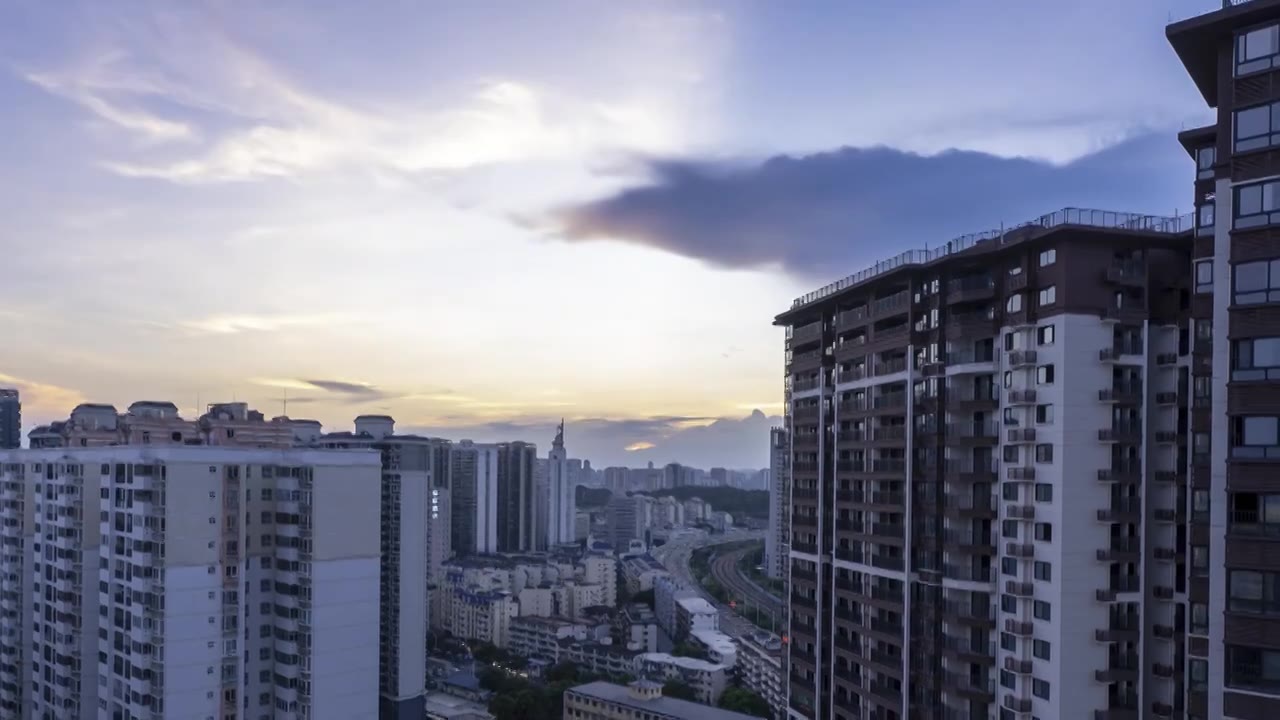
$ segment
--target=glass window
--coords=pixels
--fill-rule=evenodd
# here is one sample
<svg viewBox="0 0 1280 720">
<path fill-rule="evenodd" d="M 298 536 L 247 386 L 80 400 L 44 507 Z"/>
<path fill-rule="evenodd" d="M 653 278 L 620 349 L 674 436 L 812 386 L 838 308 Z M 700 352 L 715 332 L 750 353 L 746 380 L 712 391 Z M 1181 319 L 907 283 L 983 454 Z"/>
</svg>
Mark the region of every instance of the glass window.
<svg viewBox="0 0 1280 720">
<path fill-rule="evenodd" d="M 1043 542 L 1052 542 L 1052 525 L 1048 523 L 1035 523 L 1034 528 L 1034 534 L 1035 540 Z"/>
<path fill-rule="evenodd" d="M 1043 561 L 1035 561 L 1033 567 L 1034 576 L 1036 580 L 1045 581 L 1051 581 L 1052 577 L 1051 564 Z"/>
<path fill-rule="evenodd" d="M 1198 208 L 1197 217 L 1197 226 L 1200 228 L 1212 229 L 1215 225 L 1215 211 L 1216 207 L 1214 203 L 1210 202 L 1202 205 Z"/>
<path fill-rule="evenodd" d="M 1200 170 L 1207 170 L 1212 168 L 1216 161 L 1216 148 L 1211 146 L 1198 149 L 1196 154 L 1197 168 Z"/>
<path fill-rule="evenodd" d="M 1280 26 L 1270 26 L 1257 29 L 1238 35 L 1236 42 L 1236 63 L 1235 72 L 1237 76 L 1266 70 L 1273 67 L 1274 57 L 1280 50 Z"/>
<path fill-rule="evenodd" d="M 1041 252 L 1039 255 L 1039 265 L 1043 267 L 1054 264 L 1056 261 L 1056 249 L 1049 249 Z"/>
<path fill-rule="evenodd" d="M 1037 369 L 1037 384 L 1053 384 L 1055 373 L 1053 364 L 1039 366 Z"/>
<path fill-rule="evenodd" d="M 1280 379 L 1280 337 L 1272 337 L 1235 341 L 1233 348 L 1233 369 L 1231 380 L 1238 381 Z"/>
<path fill-rule="evenodd" d="M 1014 520 L 1004 520 L 1001 524 L 1001 532 L 1003 538 L 1010 539 L 1017 539 L 1018 535 L 1018 521 Z"/>
<path fill-rule="evenodd" d="M 1051 659 L 1051 646 L 1049 642 L 1045 640 L 1035 639 L 1033 642 L 1033 654 L 1036 658 L 1047 661 Z"/>
<path fill-rule="evenodd" d="M 1035 486 L 1035 499 L 1039 502 L 1051 502 L 1053 498 L 1053 485 L 1046 483 L 1037 483 Z"/>
<path fill-rule="evenodd" d="M 1237 228 L 1258 227 L 1273 223 L 1270 214 L 1280 208 L 1280 181 L 1270 181 L 1248 185 L 1243 185 L 1235 187 L 1235 218 L 1233 227 Z"/>
<path fill-rule="evenodd" d="M 1041 404 L 1036 406 L 1035 413 L 1035 419 L 1037 424 L 1053 424 L 1053 406 L 1050 404 Z"/>
<path fill-rule="evenodd" d="M 1016 689 L 1016 681 L 1015 676 L 1012 672 L 1005 670 L 1000 670 L 1000 684 L 1001 686 L 1011 690 Z"/>
<path fill-rule="evenodd" d="M 1232 687 L 1257 689 L 1273 692 L 1280 689 L 1280 650 L 1275 650 L 1236 646 L 1227 646 L 1227 684 Z"/>
<path fill-rule="evenodd" d="M 1050 700 L 1050 684 L 1046 681 L 1037 678 L 1033 678 L 1032 683 L 1032 692 L 1035 696 L 1044 700 Z"/>
<path fill-rule="evenodd" d="M 1213 263 L 1210 259 L 1203 261 L 1199 261 L 1195 263 L 1195 280 L 1196 284 L 1195 291 L 1198 293 L 1205 293 L 1212 292 L 1213 286 Z"/>
<path fill-rule="evenodd" d="M 1033 616 L 1037 619 L 1047 621 L 1051 620 L 1051 607 L 1048 602 L 1038 600 L 1033 602 Z"/>
<path fill-rule="evenodd" d="M 1053 444 L 1037 444 L 1035 447 L 1035 457 L 1037 463 L 1052 463 L 1053 459 Z"/>
<path fill-rule="evenodd" d="M 1008 576 L 1017 576 L 1018 564 L 1017 559 L 1010 557 L 1001 558 L 1001 573 Z"/>
<path fill-rule="evenodd" d="M 1017 600 L 1014 596 L 1006 594 L 1001 594 L 1001 608 L 1004 613 L 1016 613 L 1018 610 L 1018 605 Z"/>
<path fill-rule="evenodd" d="M 1191 574 L 1194 576 L 1207 576 L 1209 572 L 1209 550 L 1208 546 L 1200 545 L 1193 545 L 1191 548 Z"/>
<path fill-rule="evenodd" d="M 1002 632 L 1000 635 L 1000 645 L 1003 650 L 1010 651 L 1015 651 L 1017 647 L 1017 641 L 1015 636 L 1009 633 Z"/>
<path fill-rule="evenodd" d="M 1014 313 L 1022 311 L 1022 297 L 1020 293 L 1010 295 L 1006 302 L 1006 311 L 1009 313 Z"/>
<path fill-rule="evenodd" d="M 1236 419 L 1236 447 L 1273 448 L 1280 445 L 1280 438 L 1276 435 L 1280 427 L 1280 419 L 1274 416 L 1249 416 Z"/>
<path fill-rule="evenodd" d="M 1019 496 L 1018 487 L 1016 484 L 1008 483 L 1004 483 L 1001 488 L 1002 498 L 1007 501 L 1016 502 Z"/>
<path fill-rule="evenodd" d="M 1236 111 L 1234 115 L 1235 119 L 1235 151 L 1240 152 L 1269 146 L 1271 142 L 1272 122 L 1272 105 L 1268 104 Z"/>
<path fill-rule="evenodd" d="M 1280 301 L 1280 259 L 1275 260 L 1243 263 L 1234 266 L 1234 303 L 1239 304 L 1254 304 Z"/>
<path fill-rule="evenodd" d="M 1194 634 L 1208 635 L 1208 606 L 1204 603 L 1196 603 L 1194 602 L 1190 604 L 1190 632 Z"/>
<path fill-rule="evenodd" d="M 1050 286 L 1039 291 L 1039 305 L 1043 307 L 1044 306 L 1051 305 L 1056 302 L 1056 286 Z"/>
<path fill-rule="evenodd" d="M 1048 325 L 1037 328 L 1038 344 L 1042 346 L 1047 345 L 1051 345 L 1054 343 L 1055 333 L 1055 327 L 1051 325 Z"/>
<path fill-rule="evenodd" d="M 1203 692 L 1207 689 L 1207 661 L 1202 659 L 1190 659 L 1188 665 L 1191 690 Z"/>
<path fill-rule="evenodd" d="M 1018 446 L 1014 445 L 1005 445 L 1002 450 L 1002 456 L 1005 463 L 1017 463 L 1019 460 Z M 1011 486 L 1016 488 L 1016 485 Z"/>
</svg>

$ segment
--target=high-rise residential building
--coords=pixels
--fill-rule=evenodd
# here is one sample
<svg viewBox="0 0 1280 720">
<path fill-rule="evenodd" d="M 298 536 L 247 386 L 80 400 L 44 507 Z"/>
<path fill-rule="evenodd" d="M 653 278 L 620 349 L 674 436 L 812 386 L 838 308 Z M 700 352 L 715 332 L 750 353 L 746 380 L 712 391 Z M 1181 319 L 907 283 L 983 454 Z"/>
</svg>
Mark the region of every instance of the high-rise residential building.
<svg viewBox="0 0 1280 720">
<path fill-rule="evenodd" d="M 137 403 L 119 417 L 107 406 L 81 406 L 69 420 L 40 432 L 50 447 L 0 452 L 0 480 L 3 544 L 0 596 L 5 642 L 0 644 L 0 716 L 19 718 L 164 717 L 177 713 L 217 718 L 373 718 L 377 716 L 379 512 L 377 454 L 291 448 L 291 432 L 276 446 L 264 440 L 277 435 L 254 412 L 227 419 L 224 407 L 193 422 L 184 421 L 165 403 Z"/>
<path fill-rule="evenodd" d="M 547 485 L 549 512 L 546 540 L 548 546 L 575 542 L 576 499 L 574 478 L 571 472 L 564 443 L 564 424 L 562 420 L 553 442 L 548 461 Z"/>
<path fill-rule="evenodd" d="M 1187 446 L 1193 305 L 1201 301 L 1191 281 L 1192 236 L 1181 219 L 1070 209 L 1012 228 L 958 238 L 933 250 L 907 252 L 803 297 L 775 320 L 786 331 L 786 433 L 790 456 L 789 713 L 792 718 L 1072 718 L 1173 717 L 1185 682 L 1187 606 L 1187 462 L 1204 448 Z M 1202 558 L 1193 543 L 1191 578 Z"/>
<path fill-rule="evenodd" d="M 1154 590 L 1177 601 L 1173 620 L 1155 619 L 1163 636 L 1172 624 L 1179 654 L 1142 668 L 1152 685 L 1145 697 L 1159 704 L 1158 712 L 1194 720 L 1209 718 L 1272 718 L 1280 716 L 1280 570 L 1273 540 L 1280 535 L 1280 491 L 1274 481 L 1275 461 L 1280 455 L 1280 310 L 1274 303 L 1280 299 L 1280 158 L 1280 3 L 1273 0 L 1223 0 L 1222 9 L 1169 25 L 1167 38 L 1216 119 L 1209 125 L 1180 132 L 1179 141 L 1195 161 L 1194 194 L 1197 219 L 1192 247 L 1190 452 L 1182 444 L 1173 475 L 1189 501 L 1178 509 L 1178 544 L 1170 546 L 1179 565 L 1175 584 L 1156 584 Z M 1190 524 L 1181 526 L 1188 508 Z"/>
<path fill-rule="evenodd" d="M 788 544 L 789 534 L 790 499 L 787 464 L 790 449 L 785 428 L 775 427 L 770 430 L 770 476 L 768 525 L 765 538 L 765 571 L 768 577 L 777 579 L 785 577 L 789 550 Z"/>
<path fill-rule="evenodd" d="M 536 445 L 518 441 L 497 444 L 497 489 L 496 498 L 497 552 L 526 552 L 538 549 L 540 536 L 537 520 L 537 505 L 534 492 L 534 472 L 536 459 Z"/>
<path fill-rule="evenodd" d="M 476 444 L 469 440 L 464 440 L 452 446 L 450 472 L 451 479 L 450 502 L 452 550 L 455 555 L 485 554 L 498 552 L 498 527 L 497 523 L 498 493 L 498 448 L 493 445 Z"/>
<path fill-rule="evenodd" d="M 631 470 L 624 467 L 608 467 L 603 471 L 604 477 L 604 487 L 609 490 L 611 494 L 616 495 L 624 494 L 628 489 L 628 477 Z"/>
<path fill-rule="evenodd" d="M 21 447 L 21 411 L 20 394 L 17 389 L 0 388 L 0 449 L 11 449 Z"/>
<path fill-rule="evenodd" d="M 425 705 L 426 652 L 430 613 L 429 578 L 438 565 L 433 566 L 433 519 L 439 518 L 439 489 L 432 473 L 440 466 L 440 456 L 450 454 L 449 444 L 432 438 L 395 434 L 394 418 L 384 415 L 361 415 L 354 420 L 354 432 L 333 432 L 319 438 L 318 445 L 325 448 L 376 450 L 381 456 L 380 529 L 380 685 L 379 716 L 384 720 L 422 717 Z"/>
</svg>

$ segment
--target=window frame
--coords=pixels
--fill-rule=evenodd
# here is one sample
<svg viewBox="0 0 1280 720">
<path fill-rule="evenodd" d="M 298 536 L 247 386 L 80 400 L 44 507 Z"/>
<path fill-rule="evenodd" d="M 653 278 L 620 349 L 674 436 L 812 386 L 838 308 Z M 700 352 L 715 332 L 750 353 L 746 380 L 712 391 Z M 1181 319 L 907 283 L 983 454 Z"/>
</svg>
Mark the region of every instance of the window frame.
<svg viewBox="0 0 1280 720">
<path fill-rule="evenodd" d="M 1038 267 L 1047 267 L 1056 263 L 1056 248 L 1048 248 L 1040 252 L 1038 256 Z"/>
<path fill-rule="evenodd" d="M 1006 300 L 1006 313 L 1018 313 L 1023 311 L 1022 296 L 1022 292 L 1010 294 Z"/>
<path fill-rule="evenodd" d="M 1280 24 L 1270 23 L 1237 32 L 1234 43 L 1233 66 L 1233 77 L 1241 77 L 1256 73 L 1268 71 L 1277 65 L 1277 60 L 1280 55 Z M 1269 51 L 1252 57 L 1248 55 L 1250 37 L 1255 37 L 1261 34 L 1270 42 Z"/>
<path fill-rule="evenodd" d="M 1051 285 L 1039 290 L 1038 297 L 1038 307 L 1044 307 L 1052 305 L 1056 303 L 1056 285 Z"/>
<path fill-rule="evenodd" d="M 1232 113 L 1232 141 L 1233 153 L 1241 153 L 1264 149 L 1280 144 L 1280 101 L 1234 109 Z M 1256 111 L 1266 110 L 1266 129 L 1243 137 L 1240 133 L 1240 115 Z"/>
<path fill-rule="evenodd" d="M 1280 180 L 1265 181 L 1236 185 L 1232 192 L 1233 229 L 1255 228 L 1280 223 Z M 1258 190 L 1257 210 L 1246 214 L 1242 212 L 1243 199 L 1246 193 L 1251 194 L 1254 190 Z M 1268 198 L 1273 206 L 1267 207 Z"/>
<path fill-rule="evenodd" d="M 1237 305 L 1257 305 L 1269 303 L 1280 302 L 1280 258 L 1274 258 L 1232 264 L 1232 304 Z M 1263 286 L 1258 289 L 1244 290 L 1239 290 L 1240 278 L 1240 270 L 1251 268 L 1262 265 L 1266 275 Z"/>
<path fill-rule="evenodd" d="M 1193 263 L 1193 274 L 1194 290 L 1196 294 L 1212 293 L 1214 284 L 1213 280 L 1214 262 L 1211 258 L 1203 260 L 1198 260 Z M 1207 269 L 1207 280 L 1202 279 L 1202 276 Z"/>
<path fill-rule="evenodd" d="M 1232 366 L 1231 381 L 1280 380 L 1280 336 L 1266 336 L 1268 337 L 1244 338 L 1232 342 Z M 1271 364 L 1258 365 L 1256 358 L 1259 341 L 1269 344 L 1275 343 L 1276 349 Z"/>
<path fill-rule="evenodd" d="M 1280 416 L 1270 415 L 1240 415 L 1231 417 L 1231 437 L 1230 454 L 1231 458 L 1250 459 L 1280 459 Z M 1271 432 L 1272 438 L 1270 444 L 1246 443 L 1246 435 L 1250 433 L 1248 426 L 1251 420 L 1269 420 L 1272 424 Z"/>
<path fill-rule="evenodd" d="M 1037 342 L 1038 346 L 1053 345 L 1055 341 L 1056 329 L 1053 324 L 1037 327 Z"/>
</svg>

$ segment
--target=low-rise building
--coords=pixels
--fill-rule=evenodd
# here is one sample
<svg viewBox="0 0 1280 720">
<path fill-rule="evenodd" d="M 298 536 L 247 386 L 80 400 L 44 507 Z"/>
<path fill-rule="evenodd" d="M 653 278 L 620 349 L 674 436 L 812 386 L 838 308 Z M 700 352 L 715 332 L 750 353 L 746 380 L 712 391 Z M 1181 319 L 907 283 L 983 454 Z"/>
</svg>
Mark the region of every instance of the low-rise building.
<svg viewBox="0 0 1280 720">
<path fill-rule="evenodd" d="M 701 628 L 690 631 L 689 641 L 706 653 L 707 658 L 713 662 L 731 667 L 736 666 L 738 650 L 737 643 L 728 635 L 718 630 Z"/>
<path fill-rule="evenodd" d="M 626 686 L 605 682 L 595 682 L 568 689 L 564 696 L 564 719 L 576 720 L 756 720 L 747 715 L 705 705 L 663 696 L 661 683 L 644 680 L 638 680 Z"/>
<path fill-rule="evenodd" d="M 762 631 L 741 636 L 738 645 L 738 661 L 735 669 L 740 684 L 764 698 L 775 711 L 775 717 L 781 717 L 785 714 L 786 694 L 787 690 L 782 667 L 782 642 L 778 636 Z"/>
<path fill-rule="evenodd" d="M 560 644 L 558 662 L 571 662 L 592 673 L 612 677 L 627 677 L 634 676 L 639 672 L 637 664 L 638 653 L 609 644 L 594 642 L 580 642 L 564 639 Z"/>
<path fill-rule="evenodd" d="M 493 720 L 493 716 L 487 710 L 485 705 L 441 692 L 427 694 L 425 701 L 425 712 L 427 720 Z"/>
<path fill-rule="evenodd" d="M 440 627 L 456 637 L 487 642 L 497 647 L 507 647 L 510 623 L 518 614 L 518 605 L 515 599 L 506 591 L 447 588 L 437 592 L 435 599 L 439 612 L 434 614 L 441 619 Z"/>
<path fill-rule="evenodd" d="M 682 598 L 676 601 L 676 631 L 674 635 L 677 640 L 687 638 L 694 630 L 718 630 L 719 612 L 711 603 L 699 596 Z"/>
<path fill-rule="evenodd" d="M 728 683 L 732 669 L 725 665 L 696 658 L 675 656 L 665 653 L 645 653 L 636 658 L 636 667 L 639 674 L 650 679 L 666 681 L 674 680 L 683 682 L 693 688 L 700 702 L 713 705 L 718 701 Z"/>
<path fill-rule="evenodd" d="M 678 636 L 678 621 L 677 604 L 679 600 L 700 597 L 697 591 L 682 582 L 674 576 L 668 575 L 654 579 L 655 614 L 659 625 L 669 636 L 674 638 Z"/>
<path fill-rule="evenodd" d="M 659 629 L 656 616 L 648 606 L 641 604 L 631 604 L 626 607 L 621 614 L 620 621 L 626 647 L 630 650 L 641 652 L 656 652 L 658 648 L 658 635 Z"/>
<path fill-rule="evenodd" d="M 523 616 L 512 619 L 509 630 L 509 642 L 508 649 L 515 654 L 528 658 L 543 658 L 556 662 L 559 657 L 560 640 L 588 641 L 589 631 L 585 625 L 560 619 L 528 616 Z"/>
<path fill-rule="evenodd" d="M 622 574 L 628 592 L 633 595 L 645 591 L 653 589 L 655 580 L 660 577 L 669 576 L 668 572 L 661 563 L 648 554 L 626 557 L 622 562 Z"/>
</svg>

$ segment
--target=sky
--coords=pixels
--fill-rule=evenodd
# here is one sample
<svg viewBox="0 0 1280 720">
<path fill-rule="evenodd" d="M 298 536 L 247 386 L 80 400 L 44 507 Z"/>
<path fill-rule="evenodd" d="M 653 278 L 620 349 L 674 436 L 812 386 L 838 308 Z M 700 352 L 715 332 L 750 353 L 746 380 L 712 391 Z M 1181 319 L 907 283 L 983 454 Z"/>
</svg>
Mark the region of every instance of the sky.
<svg viewBox="0 0 1280 720">
<path fill-rule="evenodd" d="M 172 400 L 188 415 L 205 403 L 235 399 L 346 430 L 360 413 L 392 413 L 402 430 L 481 440 L 524 439 L 549 447 L 555 421 L 566 417 L 568 450 L 598 466 L 676 462 L 758 468 L 767 464 L 767 429 L 782 409 L 783 334 L 770 320 L 796 297 L 886 256 L 1073 206 L 1168 214 L 1190 210 L 1191 168 L 1173 135 L 1212 118 L 1163 37 L 1166 23 L 1213 9 L 1211 0 L 1032 2 L 1021 0 L 778 3 L 759 0 L 493 2 L 48 2 L 17 0 L 0 9 L 0 384 L 22 389 L 25 425 L 63 418 L 78 401 Z"/>
</svg>

